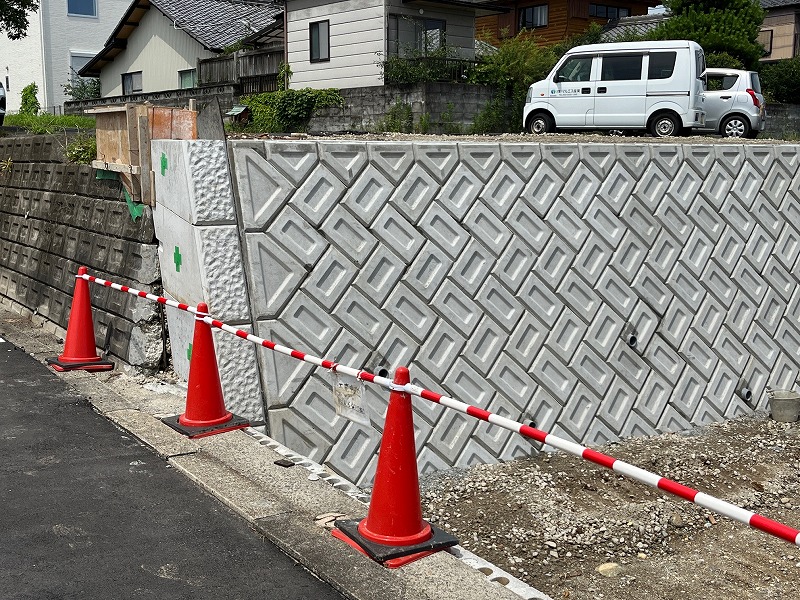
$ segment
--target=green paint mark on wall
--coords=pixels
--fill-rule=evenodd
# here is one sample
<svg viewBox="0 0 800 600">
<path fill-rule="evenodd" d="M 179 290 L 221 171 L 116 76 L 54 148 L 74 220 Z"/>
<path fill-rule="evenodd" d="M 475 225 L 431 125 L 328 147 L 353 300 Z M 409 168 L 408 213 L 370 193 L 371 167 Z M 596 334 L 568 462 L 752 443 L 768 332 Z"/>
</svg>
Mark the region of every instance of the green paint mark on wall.
<svg viewBox="0 0 800 600">
<path fill-rule="evenodd" d="M 192 351 L 193 349 L 193 345 L 190 343 L 187 349 L 187 359 L 191 362 Z"/>
<path fill-rule="evenodd" d="M 168 160 L 166 154 L 162 152 L 160 159 L 160 161 L 161 175 L 164 176 L 166 171 L 168 168 Z"/>
<path fill-rule="evenodd" d="M 182 256 L 178 246 L 175 246 L 173 257 L 176 269 L 176 272 L 180 272 L 181 268 L 182 260 Z"/>
<path fill-rule="evenodd" d="M 124 195 L 128 209 L 133 221 L 136 222 L 137 218 L 141 217 L 144 211 L 144 208 L 142 204 L 134 203 L 130 195 L 127 190 L 123 188 Z"/>
</svg>

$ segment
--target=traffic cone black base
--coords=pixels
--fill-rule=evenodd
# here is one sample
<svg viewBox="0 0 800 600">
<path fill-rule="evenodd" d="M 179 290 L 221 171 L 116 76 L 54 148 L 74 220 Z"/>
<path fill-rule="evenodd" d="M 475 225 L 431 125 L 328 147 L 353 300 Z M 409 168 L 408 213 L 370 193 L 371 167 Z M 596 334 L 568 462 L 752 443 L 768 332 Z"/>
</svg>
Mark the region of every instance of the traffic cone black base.
<svg viewBox="0 0 800 600">
<path fill-rule="evenodd" d="M 75 370 L 96 371 L 104 371 L 113 370 L 114 366 L 115 366 L 113 362 L 107 360 L 99 359 L 95 361 L 87 362 L 68 362 L 60 361 L 58 358 L 54 357 L 45 359 L 47 364 L 51 366 L 55 371 L 64 372 Z"/>
<path fill-rule="evenodd" d="M 161 421 L 180 433 L 190 438 L 199 438 L 244 428 L 249 427 L 250 424 L 248 419 L 232 414 L 231 418 L 225 422 L 215 425 L 194 427 L 184 425 L 179 422 L 180 415 L 173 416 L 162 418 Z"/>
<path fill-rule="evenodd" d="M 408 546 L 395 546 L 380 544 L 367 539 L 359 533 L 358 528 L 360 522 L 355 520 L 337 520 L 333 532 L 334 537 L 344 541 L 367 556 L 389 568 L 397 568 L 441 550 L 457 545 L 459 541 L 448 533 L 436 527 L 431 524 L 432 536 L 427 541 Z"/>
</svg>

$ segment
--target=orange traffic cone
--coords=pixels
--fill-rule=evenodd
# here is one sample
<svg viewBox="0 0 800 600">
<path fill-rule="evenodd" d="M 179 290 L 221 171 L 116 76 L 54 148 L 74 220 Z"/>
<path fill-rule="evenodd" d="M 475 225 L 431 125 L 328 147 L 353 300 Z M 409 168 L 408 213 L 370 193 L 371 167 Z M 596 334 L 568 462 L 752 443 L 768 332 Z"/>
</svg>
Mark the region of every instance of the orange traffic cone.
<svg viewBox="0 0 800 600">
<path fill-rule="evenodd" d="M 86 279 L 77 278 L 70 313 L 63 352 L 60 356 L 46 359 L 47 363 L 55 370 L 60 372 L 73 370 L 102 371 L 113 369 L 114 365 L 111 361 L 102 359 L 97 353 L 96 349 L 89 288 Z M 80 266 L 77 275 L 84 275 L 88 272 L 86 266 Z"/>
<path fill-rule="evenodd" d="M 360 521 L 336 520 L 333 535 L 370 557 L 390 568 L 396 568 L 438 551 L 457 544 L 457 539 L 423 520 L 422 515 L 416 459 L 411 398 L 409 393 L 392 390 L 381 443 L 375 480 L 367 518 Z M 410 381 L 408 368 L 399 367 L 396 372 L 394 384 L 402 386 Z"/>
<path fill-rule="evenodd" d="M 195 321 L 185 413 L 179 415 L 163 418 L 164 423 L 191 438 L 197 438 L 242 428 L 249 426 L 249 421 L 226 410 L 224 402 L 210 326 L 202 320 L 208 314 L 208 307 L 204 302 L 197 305 L 199 313 Z"/>
</svg>

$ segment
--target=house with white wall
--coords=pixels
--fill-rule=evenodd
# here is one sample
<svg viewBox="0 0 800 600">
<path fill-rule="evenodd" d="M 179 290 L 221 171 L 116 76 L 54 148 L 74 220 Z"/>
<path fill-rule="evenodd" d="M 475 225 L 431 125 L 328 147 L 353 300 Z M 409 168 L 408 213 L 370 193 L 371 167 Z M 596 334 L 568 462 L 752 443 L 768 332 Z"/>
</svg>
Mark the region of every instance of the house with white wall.
<svg viewBox="0 0 800 600">
<path fill-rule="evenodd" d="M 388 56 L 431 52 L 446 44 L 458 58 L 473 59 L 475 54 L 475 16 L 498 11 L 485 3 L 467 0 L 286 0 L 282 3 L 235 0 L 196 0 L 190 3 L 179 0 L 134 0 L 101 51 L 81 71 L 82 76 L 100 76 L 102 97 L 173 90 L 192 86 L 198 59 L 212 58 L 237 42 L 263 43 L 267 39 L 285 44 L 285 56 L 293 74 L 289 85 L 294 88 L 350 88 L 383 85 L 380 63 Z"/>
<path fill-rule="evenodd" d="M 42 108 L 54 112 L 60 112 L 63 101 L 71 99 L 65 95 L 63 87 L 70 82 L 72 71 L 78 72 L 103 46 L 103 42 L 128 6 L 128 0 L 40 0 L 38 10 L 28 14 L 29 26 L 26 37 L 18 40 L 11 40 L 5 35 L 0 35 L 0 76 L 3 84 L 7 89 L 7 111 L 12 112 L 18 111 L 21 103 L 21 90 L 30 83 L 36 83 L 39 91 L 38 99 Z"/>
<path fill-rule="evenodd" d="M 446 44 L 461 59 L 473 59 L 475 55 L 475 16 L 499 12 L 484 3 L 454 0 L 441 1 L 421 0 L 341 0 L 332 2 L 323 0 L 286 0 L 286 38 L 288 62 L 292 70 L 291 88 L 349 88 L 382 85 L 380 62 L 391 56 L 402 56 L 414 53 L 424 55 Z"/>
<path fill-rule="evenodd" d="M 100 77 L 102 97 L 191 88 L 197 85 L 197 60 L 204 58 L 211 58 L 218 55 L 244 38 L 273 24 L 276 16 L 282 13 L 281 5 L 271 2 L 258 2 L 238 0 L 133 0 L 102 48 L 83 68 L 80 75 Z"/>
</svg>

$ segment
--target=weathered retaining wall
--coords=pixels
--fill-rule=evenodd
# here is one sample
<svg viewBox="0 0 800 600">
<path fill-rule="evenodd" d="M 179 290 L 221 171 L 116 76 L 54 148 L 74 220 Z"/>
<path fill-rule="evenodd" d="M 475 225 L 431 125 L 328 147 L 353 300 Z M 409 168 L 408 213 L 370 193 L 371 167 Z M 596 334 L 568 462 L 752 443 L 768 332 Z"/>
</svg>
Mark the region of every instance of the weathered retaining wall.
<svg viewBox="0 0 800 600">
<path fill-rule="evenodd" d="M 791 139 L 795 140 L 800 138 L 800 104 L 780 104 L 768 103 L 767 108 L 768 116 L 766 130 L 762 133 L 762 137 L 770 137 L 780 139 Z"/>
<path fill-rule="evenodd" d="M 77 267 L 85 264 L 93 273 L 112 279 L 120 279 L 148 290 L 160 280 L 152 217 L 149 209 L 134 223 L 123 196 L 120 181 L 96 180 L 96 172 L 90 167 L 63 163 L 64 138 L 57 136 L 27 136 L 0 139 L 0 186 L 0 295 L 35 311 L 63 328 L 67 326 Z M 162 354 L 162 332 L 157 308 L 122 294 L 92 285 L 96 343 L 102 349 L 110 326 L 110 349 L 112 354 L 128 363 L 150 368 L 157 368 Z"/>
<path fill-rule="evenodd" d="M 766 407 L 765 387 L 793 388 L 800 372 L 800 147 L 750 145 L 417 143 L 261 142 L 231 142 L 239 246 L 230 236 L 230 250 L 215 255 L 212 245 L 199 245 L 216 270 L 234 267 L 237 253 L 243 253 L 250 315 L 257 336 L 375 372 L 407 364 L 416 383 L 590 445 L 623 437 L 682 430 Z M 369 385 L 364 390 L 370 427 L 335 415 L 332 375 L 264 349 L 256 354 L 271 436 L 358 482 L 372 478 L 388 394 Z M 420 470 L 424 471 L 513 458 L 533 452 L 527 440 L 425 401 L 414 400 Z M 741 382 L 754 391 L 749 404 L 736 393 Z M 639 340 L 633 349 L 625 342 L 632 331 Z M 209 291 L 224 298 L 227 283 Z"/>
</svg>

